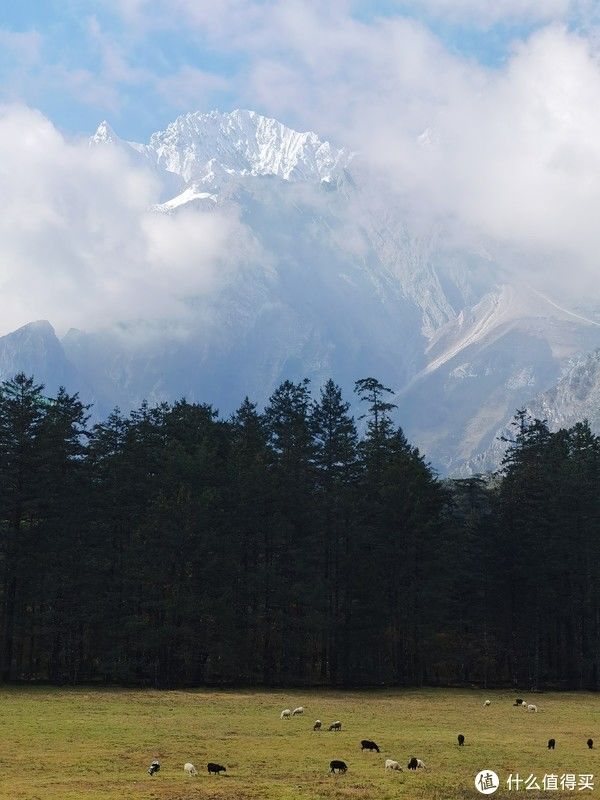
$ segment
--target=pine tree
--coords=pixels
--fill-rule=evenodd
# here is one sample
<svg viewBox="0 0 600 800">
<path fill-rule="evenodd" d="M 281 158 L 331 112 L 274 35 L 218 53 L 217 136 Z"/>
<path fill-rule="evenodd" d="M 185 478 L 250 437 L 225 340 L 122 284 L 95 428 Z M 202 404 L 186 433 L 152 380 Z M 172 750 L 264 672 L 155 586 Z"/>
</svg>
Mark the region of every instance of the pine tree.
<svg viewBox="0 0 600 800">
<path fill-rule="evenodd" d="M 323 649 L 320 668 L 321 678 L 335 684 L 340 680 L 340 669 L 347 661 L 347 652 L 339 645 L 348 643 L 351 635 L 351 609 L 350 594 L 347 578 L 350 571 L 350 542 L 352 537 L 353 515 L 353 492 L 357 485 L 357 433 L 354 421 L 349 414 L 349 403 L 343 401 L 341 389 L 330 379 L 321 390 L 319 401 L 313 405 L 312 426 L 314 431 L 316 476 L 323 548 L 323 588 L 327 603 L 325 612 Z"/>
<path fill-rule="evenodd" d="M 46 408 L 39 430 L 38 442 L 40 451 L 40 525 L 36 549 L 41 562 L 36 579 L 42 584 L 36 591 L 47 599 L 42 616 L 32 627 L 31 640 L 35 638 L 35 630 L 37 626 L 43 631 L 45 648 L 49 653 L 48 669 L 52 679 L 77 682 L 88 656 L 84 645 L 93 634 L 90 625 L 90 606 L 85 601 L 89 581 L 93 581 L 94 563 L 87 542 L 89 519 L 87 506 L 81 504 L 81 498 L 86 496 L 88 487 L 85 459 L 86 455 L 88 407 L 83 405 L 77 395 L 71 396 L 61 387 L 57 395 Z"/>
<path fill-rule="evenodd" d="M 235 543 L 232 562 L 236 571 L 234 608 L 235 616 L 237 668 L 236 673 L 240 679 L 249 682 L 260 682 L 270 671 L 273 659 L 271 634 L 274 623 L 273 594 L 273 545 L 272 512 L 274 497 L 269 467 L 270 457 L 264 418 L 257 411 L 256 407 L 247 397 L 234 415 L 231 422 L 230 493 L 228 525 Z"/>
<path fill-rule="evenodd" d="M 376 472 L 380 470 L 384 462 L 385 454 L 389 440 L 393 433 L 393 424 L 389 413 L 396 408 L 395 404 L 384 398 L 388 396 L 393 396 L 394 392 L 380 383 L 377 379 L 370 377 L 356 381 L 354 390 L 361 402 L 368 403 L 367 412 L 359 417 L 359 419 L 367 419 L 366 436 L 362 444 L 363 458 L 370 464 L 370 469 Z"/>
<path fill-rule="evenodd" d="M 36 534 L 39 523 L 39 511 L 41 499 L 39 435 L 47 402 L 43 395 L 43 386 L 35 383 L 33 378 L 20 373 L 13 379 L 0 384 L 0 507 L 2 511 L 1 529 L 2 577 L 2 633 L 1 674 L 2 680 L 10 680 L 21 668 L 15 661 L 17 654 L 16 641 L 25 623 L 24 616 L 32 578 L 32 565 L 36 562 Z"/>
<path fill-rule="evenodd" d="M 270 466 L 274 491 L 273 495 L 272 520 L 274 534 L 269 557 L 274 584 L 271 595 L 275 618 L 269 652 L 265 658 L 265 676 L 268 680 L 276 669 L 290 681 L 303 673 L 306 642 L 312 642 L 311 662 L 318 660 L 320 635 L 314 636 L 310 621 L 314 616 L 312 597 L 306 592 L 316 588 L 311 578 L 318 573 L 317 553 L 319 549 L 314 516 L 314 471 L 315 449 L 313 437 L 309 380 L 298 382 L 284 381 L 271 396 L 264 415 L 271 456 Z M 281 657 L 278 665 L 272 663 L 277 654 Z"/>
</svg>

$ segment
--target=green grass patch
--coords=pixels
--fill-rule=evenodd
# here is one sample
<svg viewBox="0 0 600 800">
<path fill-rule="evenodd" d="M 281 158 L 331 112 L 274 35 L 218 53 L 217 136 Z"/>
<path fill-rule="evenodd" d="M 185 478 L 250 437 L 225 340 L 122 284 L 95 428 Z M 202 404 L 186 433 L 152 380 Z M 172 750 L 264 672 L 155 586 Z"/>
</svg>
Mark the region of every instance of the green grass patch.
<svg viewBox="0 0 600 800">
<path fill-rule="evenodd" d="M 235 800 L 387 800 L 402 797 L 418 800 L 450 800 L 479 797 L 472 784 L 476 773 L 485 768 L 494 769 L 504 781 L 509 773 L 532 774 L 599 773 L 595 791 L 511 791 L 503 787 L 493 797 L 593 797 L 600 789 L 600 700 L 596 694 L 552 693 L 528 696 L 540 709 L 536 715 L 513 707 L 515 693 L 468 690 L 423 690 L 356 692 L 312 691 L 175 691 L 171 692 L 8 687 L 0 690 L 0 798 L 8 800 L 217 800 L 224 798 Z M 339 718 L 343 726 L 341 733 L 311 730 L 317 717 L 325 726 Z M 408 759 L 413 755 L 425 761 L 428 771 L 413 773 L 406 770 Z M 280 721 L 281 709 L 304 705 L 305 715 Z M 347 774 L 328 774 L 331 759 L 343 759 L 349 767 Z M 228 767 L 226 775 L 208 776 L 206 762 L 215 761 Z M 360 751 L 360 739 L 372 739 L 381 747 L 381 754 Z M 385 757 L 398 760 L 404 767 L 402 774 L 383 770 Z M 151 779 L 146 770 L 155 755 L 162 763 L 161 771 Z M 200 772 L 194 779 L 183 773 L 183 763 L 193 762 Z M 548 751 L 545 744 L 550 737 L 557 739 L 556 751 Z M 457 733 L 466 735 L 465 747 L 457 746 Z M 598 748 L 590 751 L 585 742 L 592 736 Z M 489 709 L 482 706 L 485 698 L 493 700 Z"/>
</svg>

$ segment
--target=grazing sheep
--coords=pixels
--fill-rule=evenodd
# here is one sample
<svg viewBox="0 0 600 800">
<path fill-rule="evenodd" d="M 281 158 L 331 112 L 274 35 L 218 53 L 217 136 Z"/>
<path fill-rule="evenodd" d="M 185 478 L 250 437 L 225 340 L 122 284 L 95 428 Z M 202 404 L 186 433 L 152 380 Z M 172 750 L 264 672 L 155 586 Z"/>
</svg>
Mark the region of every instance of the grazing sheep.
<svg viewBox="0 0 600 800">
<path fill-rule="evenodd" d="M 531 712 L 537 713 L 538 709 L 536 705 L 534 704 L 528 704 L 527 709 L 530 713 Z"/>
<path fill-rule="evenodd" d="M 189 762 L 185 764 L 184 765 L 184 772 L 191 776 L 195 776 L 198 774 L 197 770 L 193 764 Z"/>
<path fill-rule="evenodd" d="M 463 746 L 465 741 L 465 737 L 463 734 L 459 734 L 458 737 L 457 736 L 459 746 Z"/>
<path fill-rule="evenodd" d="M 316 720 L 313 727 L 313 731 L 321 730 L 322 726 L 322 721 L 320 720 Z"/>
<path fill-rule="evenodd" d="M 391 759 L 386 759 L 385 764 L 385 769 L 387 770 L 389 769 L 399 771 L 403 771 L 401 766 L 400 766 L 399 762 L 396 761 Z"/>
<path fill-rule="evenodd" d="M 555 748 L 555 740 L 556 739 L 552 738 L 548 740 L 547 748 L 550 750 L 554 750 Z"/>
<path fill-rule="evenodd" d="M 523 699 L 519 698 L 518 697 L 515 701 L 514 706 L 522 706 L 524 702 Z"/>
<path fill-rule="evenodd" d="M 340 721 L 336 721 L 330 725 L 328 729 L 330 731 L 341 731 L 341 729 L 342 725 Z"/>
<path fill-rule="evenodd" d="M 150 767 L 148 769 L 148 773 L 151 777 L 152 776 L 160 770 L 160 763 L 158 759 L 154 759 L 151 763 Z"/>
<path fill-rule="evenodd" d="M 344 773 L 348 770 L 346 763 L 340 760 L 332 760 L 330 763 L 330 772 L 334 773 L 336 769 L 340 772 Z"/>
<path fill-rule="evenodd" d="M 296 707 L 292 712 L 292 716 L 301 715 L 304 713 L 304 707 Z"/>
<path fill-rule="evenodd" d="M 589 738 L 587 741 L 587 745 L 589 749 L 593 749 L 593 745 L 594 745 L 593 739 Z"/>
<path fill-rule="evenodd" d="M 426 769 L 426 766 L 422 760 L 412 757 L 408 764 L 408 769 L 413 770 L 422 769 Z"/>
<path fill-rule="evenodd" d="M 292 713 L 290 709 L 286 709 L 282 711 L 280 715 L 280 719 L 288 719 L 290 718 Z"/>
<path fill-rule="evenodd" d="M 207 766 L 207 771 L 208 769 L 209 774 L 217 774 L 217 775 L 221 772 L 225 772 L 226 768 L 225 767 L 215 763 L 209 762 Z"/>
<path fill-rule="evenodd" d="M 379 754 L 380 750 L 376 743 L 370 740 L 361 740 L 361 750 L 375 751 Z"/>
<path fill-rule="evenodd" d="M 487 698 L 484 702 L 484 707 L 489 707 L 491 705 L 491 701 L 488 699 Z"/>
</svg>

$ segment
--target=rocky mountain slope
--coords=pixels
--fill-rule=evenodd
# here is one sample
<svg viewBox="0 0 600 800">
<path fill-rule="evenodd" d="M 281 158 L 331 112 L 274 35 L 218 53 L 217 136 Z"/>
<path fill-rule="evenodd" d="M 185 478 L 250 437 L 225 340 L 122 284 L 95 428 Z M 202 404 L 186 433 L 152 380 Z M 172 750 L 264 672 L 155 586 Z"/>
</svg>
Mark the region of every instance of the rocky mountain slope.
<svg viewBox="0 0 600 800">
<path fill-rule="evenodd" d="M 532 417 L 547 421 L 551 431 L 570 427 L 584 419 L 588 421 L 593 431 L 600 434 L 600 349 L 596 349 L 591 352 L 582 354 L 567 361 L 560 376 L 553 385 L 524 401 L 521 405 Z M 512 437 L 510 422 L 507 416 L 506 424 L 499 428 L 489 447 L 464 462 L 458 469 L 458 474 L 467 475 L 476 472 L 484 473 L 496 470 L 500 465 L 506 446 L 502 439 Z"/>
<path fill-rule="evenodd" d="M 91 147 L 116 147 L 134 163 L 150 171 L 162 188 L 153 216 L 233 213 L 244 231 L 237 263 L 210 292 L 188 297 L 185 327 L 165 321 L 124 320 L 120 326 L 97 330 L 70 330 L 59 342 L 49 324 L 35 323 L 0 339 L 0 378 L 21 369 L 32 372 L 52 390 L 60 382 L 79 390 L 100 417 L 116 404 L 125 410 L 146 399 L 152 402 L 180 397 L 210 402 L 228 414 L 247 394 L 261 405 L 281 379 L 308 376 L 316 386 L 332 375 L 350 397 L 354 379 L 374 374 L 397 391 L 398 418 L 408 434 L 443 473 L 483 463 L 497 433 L 518 406 L 555 384 L 572 358 L 600 346 L 600 326 L 595 319 L 515 281 L 500 249 L 491 253 L 486 244 L 460 245 L 443 231 L 415 225 L 402 203 L 369 171 L 361 155 L 336 147 L 310 132 L 301 133 L 251 111 L 183 115 L 144 144 L 123 141 L 103 122 L 89 142 Z"/>
</svg>

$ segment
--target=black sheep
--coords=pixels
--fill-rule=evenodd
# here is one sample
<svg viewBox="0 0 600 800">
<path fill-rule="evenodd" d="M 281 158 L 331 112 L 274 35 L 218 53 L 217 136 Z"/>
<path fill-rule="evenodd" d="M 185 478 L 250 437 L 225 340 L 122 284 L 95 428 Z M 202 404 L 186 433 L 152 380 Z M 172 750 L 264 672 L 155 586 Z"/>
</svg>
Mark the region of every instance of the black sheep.
<svg viewBox="0 0 600 800">
<path fill-rule="evenodd" d="M 463 746 L 465 741 L 465 737 L 463 734 L 459 734 L 458 737 L 457 736 L 459 746 Z"/>
<path fill-rule="evenodd" d="M 552 738 L 548 740 L 548 744 L 547 745 L 548 749 L 553 750 L 555 749 L 555 740 L 556 739 Z"/>
<path fill-rule="evenodd" d="M 154 759 L 151 764 L 148 770 L 148 775 L 152 776 L 160 770 L 160 763 L 158 759 Z"/>
<path fill-rule="evenodd" d="M 589 749 L 593 749 L 593 744 L 594 746 L 593 738 L 592 740 L 591 738 L 587 740 L 587 745 Z"/>
<path fill-rule="evenodd" d="M 418 760 L 416 757 L 412 757 L 409 762 L 407 766 L 409 770 L 416 770 L 418 766 Z"/>
<path fill-rule="evenodd" d="M 226 768 L 225 767 L 215 763 L 211 762 L 207 764 L 207 769 L 210 774 L 218 774 L 221 772 L 225 772 Z"/>
<path fill-rule="evenodd" d="M 523 699 L 519 698 L 518 697 L 515 701 L 514 706 L 519 706 L 523 705 Z"/>
<path fill-rule="evenodd" d="M 375 742 L 368 740 L 361 740 L 361 750 L 375 751 L 380 754 L 380 749 Z"/>
<path fill-rule="evenodd" d="M 330 763 L 330 772 L 335 772 L 336 768 L 340 772 L 344 773 L 347 771 L 347 767 L 346 763 L 340 760 L 332 760 Z"/>
</svg>

